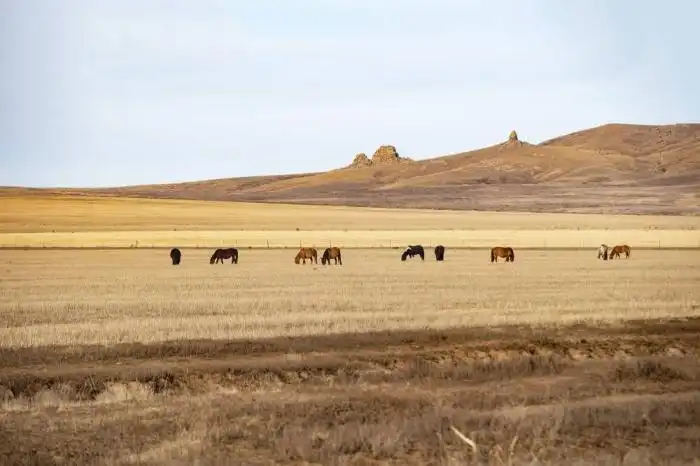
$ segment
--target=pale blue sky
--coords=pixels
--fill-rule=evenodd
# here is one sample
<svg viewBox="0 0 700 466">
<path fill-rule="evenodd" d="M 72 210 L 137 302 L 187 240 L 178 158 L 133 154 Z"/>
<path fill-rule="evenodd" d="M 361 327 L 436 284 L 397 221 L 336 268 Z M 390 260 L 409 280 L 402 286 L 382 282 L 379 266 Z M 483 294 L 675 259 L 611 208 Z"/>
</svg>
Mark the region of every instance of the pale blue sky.
<svg viewBox="0 0 700 466">
<path fill-rule="evenodd" d="M 695 57 L 700 39 L 700 2 L 636 0 L 276 0 L 149 0 L 0 0 L 0 185 L 59 186 L 109 186 L 323 170 L 347 165 L 358 151 L 370 155 L 381 144 L 395 144 L 401 155 L 423 159 L 500 143 L 514 127 L 522 138 L 534 143 L 583 128 L 611 122 L 658 124 L 699 121 L 700 114 L 700 65 Z"/>
</svg>

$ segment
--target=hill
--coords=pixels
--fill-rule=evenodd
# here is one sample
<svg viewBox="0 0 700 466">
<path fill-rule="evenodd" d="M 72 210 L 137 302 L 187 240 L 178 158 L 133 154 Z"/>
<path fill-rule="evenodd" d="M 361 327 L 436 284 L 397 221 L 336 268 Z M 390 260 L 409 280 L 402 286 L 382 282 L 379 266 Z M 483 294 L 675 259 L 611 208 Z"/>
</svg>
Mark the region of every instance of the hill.
<svg viewBox="0 0 700 466">
<path fill-rule="evenodd" d="M 172 184 L 134 186 L 105 189 L 77 189 L 43 190 L 5 189 L 5 193 L 20 194 L 56 192 L 82 194 L 179 199 L 342 205 L 373 207 L 427 208 L 469 210 L 588 213 L 685 214 L 700 215 L 700 124 L 647 125 L 608 124 L 533 144 L 519 140 L 514 132 L 503 142 L 477 150 L 418 161 L 400 156 L 394 145 L 381 146 L 371 158 L 359 153 L 348 166 L 327 172 L 221 179 Z"/>
</svg>

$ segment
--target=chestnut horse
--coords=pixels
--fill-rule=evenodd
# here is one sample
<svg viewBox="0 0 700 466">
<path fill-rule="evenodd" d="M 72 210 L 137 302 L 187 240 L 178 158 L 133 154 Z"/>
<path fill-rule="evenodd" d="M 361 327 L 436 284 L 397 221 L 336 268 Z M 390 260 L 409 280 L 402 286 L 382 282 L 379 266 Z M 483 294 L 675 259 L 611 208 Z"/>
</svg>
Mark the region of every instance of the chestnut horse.
<svg viewBox="0 0 700 466">
<path fill-rule="evenodd" d="M 609 259 L 614 259 L 612 258 L 617 257 L 620 258 L 620 253 L 625 253 L 627 259 L 628 258 L 629 258 L 631 250 L 631 248 L 627 245 L 615 245 L 610 251 L 609 255 Z"/>
<path fill-rule="evenodd" d="M 335 264 L 339 264 L 342 265 L 342 259 L 340 249 L 337 247 L 329 247 L 331 248 L 326 248 L 322 256 L 322 265 L 330 264 L 330 260 L 333 259 L 335 260 Z"/>
<path fill-rule="evenodd" d="M 217 249 L 213 254 L 210 259 L 210 264 L 214 264 L 215 262 L 219 262 L 224 263 L 224 260 L 231 258 L 231 264 L 238 264 L 238 250 L 235 248 L 227 248 L 225 249 Z"/>
<path fill-rule="evenodd" d="M 179 265 L 181 261 L 181 251 L 176 248 L 172 248 L 170 252 L 170 256 L 172 263 L 172 265 Z"/>
<path fill-rule="evenodd" d="M 509 262 L 514 262 L 514 250 L 510 247 L 502 247 L 498 246 L 500 247 L 495 247 L 491 249 L 490 258 L 491 256 L 491 262 L 497 262 L 499 257 L 504 258 L 506 262 L 511 261 Z"/>
<path fill-rule="evenodd" d="M 305 265 L 306 259 L 310 259 L 310 263 L 318 263 L 317 258 L 317 250 L 314 248 L 305 247 L 307 248 L 301 247 L 294 260 L 295 264 L 299 264 L 301 260 Z"/>
</svg>

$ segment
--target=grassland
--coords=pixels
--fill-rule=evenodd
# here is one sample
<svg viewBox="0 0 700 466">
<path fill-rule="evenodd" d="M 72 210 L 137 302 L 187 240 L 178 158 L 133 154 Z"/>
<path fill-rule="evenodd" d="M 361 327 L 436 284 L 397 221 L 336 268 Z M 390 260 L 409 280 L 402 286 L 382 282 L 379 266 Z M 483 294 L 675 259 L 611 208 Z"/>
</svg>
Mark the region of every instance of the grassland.
<svg viewBox="0 0 700 466">
<path fill-rule="evenodd" d="M 3 271 L 0 293 L 5 297 L 0 307 L 0 345 L 10 347 L 56 345 L 108 344 L 206 338 L 229 339 L 307 335 L 357 331 L 438 328 L 472 325 L 532 324 L 553 325 L 581 321 L 597 322 L 643 318 L 698 315 L 700 251 L 634 251 L 630 259 L 604 262 L 596 259 L 595 251 L 575 252 L 518 251 L 515 264 L 490 264 L 487 251 L 447 251 L 445 263 L 438 263 L 429 255 L 426 261 L 399 261 L 399 250 L 354 250 L 345 252 L 343 267 L 293 264 L 294 251 L 241 251 L 238 264 L 209 264 L 209 251 L 185 251 L 180 267 L 170 267 L 167 251 L 3 251 Z"/>
<path fill-rule="evenodd" d="M 700 218 L 401 210 L 98 197 L 33 195 L 0 197 L 0 246 L 59 247 L 124 247 L 128 250 L 0 250 L 0 463 L 93 465 L 268 464 L 426 465 L 501 464 L 692 464 L 700 454 L 700 291 L 700 250 L 651 250 L 644 247 L 700 247 Z M 272 248 L 331 244 L 343 247 L 343 266 L 294 265 L 294 251 Z M 409 243 L 439 244 L 447 245 L 446 262 L 437 263 L 432 256 L 400 262 L 398 249 Z M 602 243 L 629 243 L 633 249 L 630 259 L 598 261 L 594 249 Z M 240 263 L 209 265 L 210 247 L 239 246 Z M 485 248 L 504 243 L 516 247 L 516 262 L 491 264 Z M 171 267 L 167 252 L 146 247 L 183 247 L 183 264 Z M 477 443 L 475 449 L 459 438 L 453 426 Z M 527 248 L 589 248 L 581 252 Z"/>
<path fill-rule="evenodd" d="M 6 464 L 124 465 L 129 464 L 355 464 L 359 465 L 492 464 L 692 464 L 700 453 L 700 303 L 698 251 L 635 251 L 629 260 L 599 261 L 591 251 L 518 251 L 515 263 L 490 264 L 485 251 L 447 250 L 446 262 L 411 260 L 401 263 L 395 250 L 347 250 L 343 266 L 294 265 L 291 251 L 243 250 L 238 264 L 209 265 L 207 251 L 185 251 L 181 266 L 170 266 L 166 251 L 0 251 L 0 399 L 0 456 Z M 452 426 L 476 442 L 476 449 L 459 439 Z"/>
<path fill-rule="evenodd" d="M 401 247 L 411 243 L 434 245 L 439 243 L 449 247 L 490 247 L 496 243 L 525 248 L 595 248 L 601 243 L 625 243 L 635 247 L 700 247 L 700 217 L 684 216 L 602 215 L 586 214 L 545 214 L 354 208 L 350 207 L 289 205 L 69 196 L 8 196 L 0 198 L 3 208 L 0 212 L 0 247 L 218 247 L 224 245 L 260 248 L 337 245 L 343 247 Z"/>
</svg>

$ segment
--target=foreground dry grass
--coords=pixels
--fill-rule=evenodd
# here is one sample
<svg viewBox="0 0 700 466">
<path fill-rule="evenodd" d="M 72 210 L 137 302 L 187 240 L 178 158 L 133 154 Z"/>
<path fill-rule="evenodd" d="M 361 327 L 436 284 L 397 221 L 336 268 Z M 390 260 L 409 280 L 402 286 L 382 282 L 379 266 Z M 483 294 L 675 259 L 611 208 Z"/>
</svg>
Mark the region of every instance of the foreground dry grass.
<svg viewBox="0 0 700 466">
<path fill-rule="evenodd" d="M 228 339 L 392 329 L 444 328 L 467 325 L 498 325 L 520 323 L 555 325 L 576 321 L 604 321 L 673 316 L 700 316 L 700 269 L 700 251 L 633 251 L 630 259 L 599 261 L 594 251 L 516 251 L 516 263 L 490 264 L 488 251 L 447 250 L 444 263 L 436 263 L 430 250 L 424 263 L 418 258 L 401 263 L 399 250 L 345 250 L 343 266 L 294 265 L 295 250 L 279 251 L 240 250 L 239 264 L 209 264 L 209 250 L 184 250 L 182 265 L 171 267 L 167 250 L 85 251 L 1 251 L 0 345 L 8 347 L 68 344 L 139 342 L 200 338 Z"/>
<path fill-rule="evenodd" d="M 638 466 L 696 464 L 700 453 L 700 296 L 698 289 L 700 251 L 634 251 L 630 260 L 597 261 L 594 252 L 516 251 L 516 263 L 489 264 L 487 251 L 448 251 L 444 263 L 397 260 L 399 251 L 348 250 L 341 266 L 293 265 L 293 251 L 242 251 L 239 264 L 208 265 L 208 251 L 186 251 L 181 267 L 170 266 L 166 251 L 0 251 L 0 273 L 0 463 L 18 465 L 217 465 L 232 464 L 463 465 L 467 464 L 560 465 L 593 464 Z M 476 443 L 474 449 L 459 438 L 453 426 Z"/>
<path fill-rule="evenodd" d="M 498 328 L 403 332 L 238 342 L 186 341 L 152 345 L 82 346 L 0 350 L 0 394 L 5 400 L 0 411 L 0 456 L 5 464 L 127 465 L 242 464 L 463 465 L 467 464 L 560 465 L 594 464 L 638 466 L 696 464 L 700 453 L 700 319 L 664 322 L 628 322 L 625 327 L 587 326 L 560 329 Z M 476 443 L 475 449 L 460 441 L 453 426 Z"/>
</svg>

